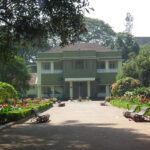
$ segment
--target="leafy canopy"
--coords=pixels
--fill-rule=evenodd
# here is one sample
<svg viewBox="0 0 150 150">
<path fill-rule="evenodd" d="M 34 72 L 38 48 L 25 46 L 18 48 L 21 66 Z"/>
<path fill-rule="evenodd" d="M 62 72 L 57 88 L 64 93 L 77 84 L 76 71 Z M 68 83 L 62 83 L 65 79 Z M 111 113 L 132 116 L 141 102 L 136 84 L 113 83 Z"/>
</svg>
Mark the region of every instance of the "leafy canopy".
<svg viewBox="0 0 150 150">
<path fill-rule="evenodd" d="M 3 47 L 7 47 L 8 45 L 8 48 L 3 48 L 0 52 L 1 54 L 6 52 L 7 51 L 8 52 L 8 56 L 13 54 L 14 53 L 9 51 L 13 51 L 12 47 L 13 47 L 11 43 L 20 43 L 20 41 L 25 39 L 31 41 L 29 40 L 35 39 L 40 43 L 40 39 L 50 37 L 57 36 L 60 38 L 61 44 L 62 46 L 75 41 L 78 39 L 80 34 L 86 32 L 86 28 L 84 23 L 83 22 L 84 18 L 83 16 L 85 11 L 89 11 L 89 4 L 88 0 L 33 0 L 1 0 L 0 5 L 0 26 L 3 26 L 5 28 L 5 32 L 3 29 L 3 37 L 7 36 L 2 41 L 3 45 L 4 43 Z M 6 40 L 9 38 L 11 40 Z"/>
<path fill-rule="evenodd" d="M 121 79 L 125 77 L 131 77 L 137 79 L 139 79 L 143 85 L 144 86 L 150 86 L 150 50 L 146 49 L 142 49 L 141 51 L 140 49 L 139 55 L 138 55 L 134 58 L 132 58 L 126 62 L 124 64 L 120 72 L 118 73 L 117 78 L 117 79 Z"/>
<path fill-rule="evenodd" d="M 98 44 L 112 48 L 114 48 L 114 40 L 116 36 L 116 34 L 109 25 L 104 22 L 104 21 L 96 19 L 90 18 L 85 18 L 85 22 L 87 30 L 88 30 L 87 33 L 83 34 L 81 37 L 81 41 L 85 42 L 94 43 L 98 43 Z"/>
<path fill-rule="evenodd" d="M 119 33 L 118 32 L 117 37 L 115 41 L 115 46 L 117 49 L 122 51 L 122 56 L 125 62 L 128 58 L 129 60 L 129 54 L 130 52 L 134 53 L 133 52 L 137 55 L 139 52 L 139 46 L 138 44 L 132 35 L 128 33 Z"/>
<path fill-rule="evenodd" d="M 19 94 L 23 94 L 24 93 L 29 89 L 29 85 L 30 75 L 24 59 L 19 57 L 15 57 L 12 62 L 12 63 L 5 64 L 1 63 L 0 64 L 0 81 L 9 83 L 9 84 L 13 85 L 18 92 Z"/>
</svg>

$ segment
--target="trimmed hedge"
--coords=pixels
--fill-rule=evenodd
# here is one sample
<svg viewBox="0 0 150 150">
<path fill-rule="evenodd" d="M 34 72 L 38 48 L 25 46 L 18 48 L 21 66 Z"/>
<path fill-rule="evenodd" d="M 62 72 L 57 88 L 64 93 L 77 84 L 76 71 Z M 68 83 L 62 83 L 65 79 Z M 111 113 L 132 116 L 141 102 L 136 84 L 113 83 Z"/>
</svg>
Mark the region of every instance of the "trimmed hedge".
<svg viewBox="0 0 150 150">
<path fill-rule="evenodd" d="M 129 109 L 130 110 L 132 108 L 133 105 L 136 105 L 131 103 L 127 103 L 122 101 L 112 100 L 110 101 L 110 104 L 114 105 L 114 106 L 120 107 L 120 108 Z M 141 109 L 143 106 L 140 105 L 138 105 L 139 107 L 136 109 L 136 112 L 140 112 Z M 150 116 L 150 109 L 148 110 L 148 112 L 146 113 L 146 115 Z M 147 107 L 147 106 L 144 106 Z M 150 107 L 149 108 L 150 108 Z"/>
<path fill-rule="evenodd" d="M 49 102 L 48 102 L 41 104 L 34 105 L 27 108 L 24 108 L 20 110 L 15 111 L 1 112 L 0 115 L 0 124 L 4 124 L 9 122 L 16 121 L 29 116 L 32 115 L 32 108 L 38 109 L 40 111 L 44 110 L 51 107 L 53 104 L 50 100 Z"/>
</svg>

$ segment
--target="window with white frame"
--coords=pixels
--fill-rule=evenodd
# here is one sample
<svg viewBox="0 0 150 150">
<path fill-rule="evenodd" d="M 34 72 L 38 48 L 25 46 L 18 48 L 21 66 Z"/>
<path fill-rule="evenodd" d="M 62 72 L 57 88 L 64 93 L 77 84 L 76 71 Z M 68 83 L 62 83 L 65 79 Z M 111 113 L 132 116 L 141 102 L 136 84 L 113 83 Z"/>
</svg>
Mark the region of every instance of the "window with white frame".
<svg viewBox="0 0 150 150">
<path fill-rule="evenodd" d="M 117 61 L 110 61 L 109 64 L 109 69 L 117 69 Z"/>
<path fill-rule="evenodd" d="M 84 62 L 81 60 L 77 60 L 79 61 L 76 61 L 75 67 L 77 68 L 75 69 L 84 69 Z"/>
<path fill-rule="evenodd" d="M 97 69 L 105 69 L 105 61 L 98 61 L 97 64 Z"/>
<path fill-rule="evenodd" d="M 44 63 L 43 64 L 43 70 L 50 70 L 50 63 L 46 62 Z"/>
<path fill-rule="evenodd" d="M 62 68 L 62 63 L 58 61 L 59 62 L 55 62 L 54 64 L 54 68 L 57 70 L 61 70 Z"/>
</svg>

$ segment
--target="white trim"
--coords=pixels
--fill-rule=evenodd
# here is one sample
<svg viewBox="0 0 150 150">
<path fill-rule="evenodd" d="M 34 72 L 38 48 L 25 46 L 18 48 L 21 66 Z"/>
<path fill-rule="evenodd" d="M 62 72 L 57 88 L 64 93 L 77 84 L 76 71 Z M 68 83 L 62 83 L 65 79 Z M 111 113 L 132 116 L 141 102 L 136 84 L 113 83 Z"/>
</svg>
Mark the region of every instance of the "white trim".
<svg viewBox="0 0 150 150">
<path fill-rule="evenodd" d="M 65 81 L 95 81 L 95 78 L 65 78 Z"/>
</svg>

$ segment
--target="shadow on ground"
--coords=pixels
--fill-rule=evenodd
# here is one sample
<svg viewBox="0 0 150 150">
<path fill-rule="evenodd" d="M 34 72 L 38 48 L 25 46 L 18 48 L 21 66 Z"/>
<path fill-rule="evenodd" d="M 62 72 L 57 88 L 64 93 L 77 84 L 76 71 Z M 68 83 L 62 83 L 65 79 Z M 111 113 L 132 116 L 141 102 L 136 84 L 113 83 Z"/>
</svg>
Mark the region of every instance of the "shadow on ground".
<svg viewBox="0 0 150 150">
<path fill-rule="evenodd" d="M 115 128 L 116 124 L 103 123 L 101 124 L 81 124 L 76 120 L 69 120 L 64 122 L 58 126 L 53 126 L 49 123 L 37 124 L 24 124 L 20 126 L 15 126 L 11 128 L 4 130 L 0 132 L 0 150 L 55 150 L 150 150 L 150 136 L 142 134 L 136 134 L 136 130 L 128 129 Z"/>
</svg>

